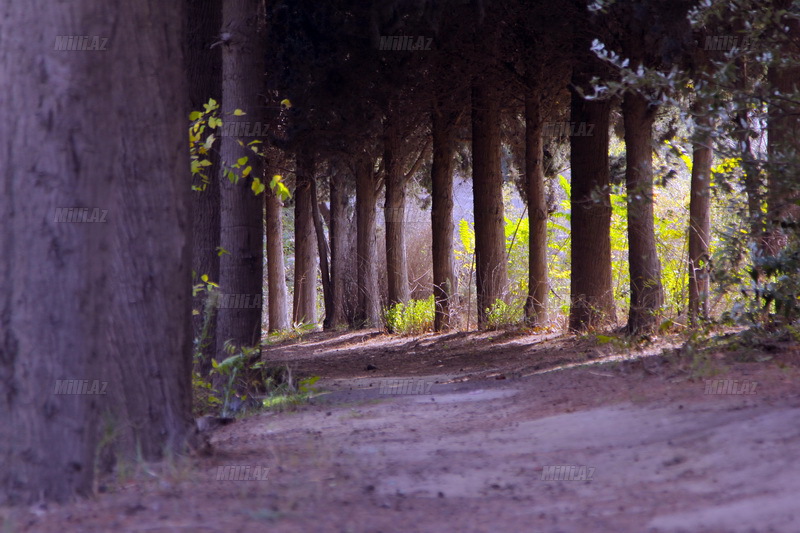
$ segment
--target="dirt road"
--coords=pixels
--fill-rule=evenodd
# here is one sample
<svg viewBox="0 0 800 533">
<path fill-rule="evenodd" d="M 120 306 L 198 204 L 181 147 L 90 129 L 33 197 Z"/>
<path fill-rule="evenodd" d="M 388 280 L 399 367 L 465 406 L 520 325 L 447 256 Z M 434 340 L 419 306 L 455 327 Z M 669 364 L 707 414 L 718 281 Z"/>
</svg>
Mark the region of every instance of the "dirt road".
<svg viewBox="0 0 800 533">
<path fill-rule="evenodd" d="M 364 372 L 354 377 L 327 377 L 319 383 L 329 392 L 295 412 L 258 415 L 219 430 L 214 436 L 216 456 L 152 469 L 152 475 L 137 475 L 92 502 L 43 509 L 6 523 L 10 531 L 69 531 L 484 532 L 659 531 L 800 532 L 800 392 L 797 368 L 742 364 L 709 379 L 722 380 L 710 386 L 701 379 L 671 376 L 658 363 L 590 366 L 527 375 L 501 357 L 476 372 L 391 376 Z M 314 360 L 313 350 L 298 351 L 295 357 Z M 231 480 L 256 473 L 258 480 Z"/>
</svg>

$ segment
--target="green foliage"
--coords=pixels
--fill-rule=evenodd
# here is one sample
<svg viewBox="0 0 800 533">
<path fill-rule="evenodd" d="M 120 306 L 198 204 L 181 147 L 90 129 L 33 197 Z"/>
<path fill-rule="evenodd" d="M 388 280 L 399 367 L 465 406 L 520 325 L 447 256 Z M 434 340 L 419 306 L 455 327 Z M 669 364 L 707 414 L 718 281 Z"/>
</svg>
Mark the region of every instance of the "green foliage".
<svg viewBox="0 0 800 533">
<path fill-rule="evenodd" d="M 435 304 L 433 294 L 429 298 L 422 300 L 412 300 L 404 304 L 402 302 L 394 305 L 387 309 L 384 314 L 386 323 L 390 332 L 402 335 L 416 335 L 433 330 Z"/>
<path fill-rule="evenodd" d="M 191 170 L 193 178 L 192 189 L 196 191 L 203 191 L 208 186 L 210 179 L 205 170 L 212 165 L 209 155 L 218 138 L 211 130 L 223 127 L 223 121 L 220 117 L 220 105 L 213 99 L 204 105 L 203 111 L 192 111 L 189 116 L 190 123 L 189 135 Z M 242 156 L 233 165 L 222 160 L 223 173 L 231 183 L 236 183 L 241 179 L 245 179 L 251 176 L 252 166 L 248 165 L 249 156 Z M 270 187 L 284 202 L 291 196 L 280 175 L 274 175 L 270 183 Z M 249 149 L 258 157 L 264 157 L 263 150 L 258 147 L 263 142 L 258 140 L 249 141 L 246 146 L 243 141 L 236 139 L 240 145 Z M 267 189 L 258 176 L 252 176 L 251 189 L 257 196 Z M 246 113 L 239 108 L 228 114 L 241 117 Z"/>
<path fill-rule="evenodd" d="M 494 304 L 487 309 L 487 323 L 488 329 L 494 330 L 519 326 L 523 324 L 524 316 L 524 311 L 523 307 L 518 301 L 511 304 L 508 304 L 499 298 Z"/>
<path fill-rule="evenodd" d="M 226 417 L 234 413 L 233 405 L 239 405 L 247 400 L 247 392 L 251 390 L 247 370 L 257 370 L 263 366 L 263 362 L 259 361 L 254 363 L 253 359 L 257 358 L 260 351 L 259 347 L 238 347 L 229 340 L 224 343 L 223 349 L 228 356 L 221 363 L 212 358 L 212 373 L 222 376 L 221 389 L 222 397 L 219 402 L 221 406 L 221 416 Z"/>
</svg>

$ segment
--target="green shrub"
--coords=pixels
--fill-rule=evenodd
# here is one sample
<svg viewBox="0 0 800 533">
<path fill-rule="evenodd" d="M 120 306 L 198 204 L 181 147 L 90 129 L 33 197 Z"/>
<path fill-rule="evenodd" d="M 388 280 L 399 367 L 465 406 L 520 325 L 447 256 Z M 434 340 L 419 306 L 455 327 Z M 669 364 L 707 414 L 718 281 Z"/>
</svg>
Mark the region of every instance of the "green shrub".
<svg viewBox="0 0 800 533">
<path fill-rule="evenodd" d="M 492 306 L 487 309 L 487 324 L 488 328 L 493 330 L 522 325 L 524 319 L 524 310 L 523 305 L 513 302 L 509 304 L 498 298 Z"/>
<path fill-rule="evenodd" d="M 414 335 L 432 331 L 434 323 L 434 297 L 432 294 L 429 298 L 422 300 L 412 300 L 407 303 L 399 303 L 392 306 L 385 311 L 385 319 L 390 332 L 402 335 Z"/>
</svg>

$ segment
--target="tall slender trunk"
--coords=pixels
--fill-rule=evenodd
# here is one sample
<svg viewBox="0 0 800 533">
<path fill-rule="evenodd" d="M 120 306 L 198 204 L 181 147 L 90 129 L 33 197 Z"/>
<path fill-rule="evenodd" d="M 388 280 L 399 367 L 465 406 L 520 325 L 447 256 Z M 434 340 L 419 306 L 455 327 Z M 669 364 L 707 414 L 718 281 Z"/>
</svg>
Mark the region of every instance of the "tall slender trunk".
<svg viewBox="0 0 800 533">
<path fill-rule="evenodd" d="M 709 269 L 710 208 L 710 181 L 713 153 L 711 131 L 711 119 L 707 112 L 707 108 L 699 101 L 695 104 L 694 115 L 696 126 L 693 144 L 693 157 L 691 179 L 689 237 L 689 302 L 688 311 L 690 323 L 694 325 L 708 317 Z"/>
<path fill-rule="evenodd" d="M 625 132 L 626 166 L 630 287 L 630 309 L 627 328 L 631 333 L 650 332 L 657 326 L 664 299 L 660 263 L 656 246 L 654 223 L 652 153 L 652 129 L 654 118 L 654 110 L 650 108 L 647 99 L 638 93 L 629 92 L 624 97 L 622 108 Z"/>
<path fill-rule="evenodd" d="M 543 325 L 547 320 L 547 304 L 548 288 L 547 265 L 547 207 L 544 177 L 541 102 L 541 95 L 529 89 L 525 98 L 525 174 L 526 190 L 529 218 L 529 256 L 528 293 L 525 306 L 525 315 L 528 322 L 535 325 Z"/>
<path fill-rule="evenodd" d="M 322 283 L 324 303 L 325 315 L 323 322 L 323 327 L 328 330 L 331 326 L 331 321 L 333 314 L 333 297 L 329 264 L 330 251 L 328 242 L 325 236 L 322 217 L 320 211 L 316 180 L 312 178 L 310 182 L 311 184 L 311 201 L 313 221 L 319 258 L 321 283 Z"/>
<path fill-rule="evenodd" d="M 315 240 L 312 203 L 316 201 L 312 196 L 313 191 L 314 169 L 313 157 L 305 151 L 297 153 L 297 161 L 295 201 L 295 251 L 294 302 L 293 321 L 297 323 L 313 324 L 317 322 L 316 307 L 316 280 L 317 276 L 315 250 Z"/>
<path fill-rule="evenodd" d="M 347 245 L 347 197 L 344 182 L 345 176 L 340 169 L 334 169 L 330 178 L 330 222 L 331 274 L 332 296 L 332 314 L 330 320 L 330 327 L 338 327 L 346 324 L 345 305 L 346 298 L 345 287 L 345 279 L 346 267 L 350 258 L 346 255 Z"/>
<path fill-rule="evenodd" d="M 220 103 L 222 94 L 221 59 L 221 47 L 210 47 L 218 37 L 222 21 L 221 3 L 216 0 L 187 0 L 187 66 L 190 110 L 202 110 L 204 104 L 211 98 Z M 219 283 L 219 263 L 218 248 L 220 244 L 220 217 L 219 152 L 211 149 L 208 157 L 212 164 L 204 170 L 210 181 L 203 191 L 192 192 L 193 228 L 192 255 L 192 269 L 195 276 L 194 283 L 199 283 L 203 274 L 215 283 Z M 210 308 L 207 316 L 205 306 L 210 304 L 207 293 L 201 292 L 194 298 L 193 308 L 201 312 L 193 316 L 193 335 L 201 344 L 195 348 L 201 353 L 201 359 L 196 362 L 196 371 L 208 376 L 216 347 L 216 309 Z"/>
<path fill-rule="evenodd" d="M 455 149 L 455 113 L 444 108 L 444 105 L 438 105 L 432 111 L 432 131 L 433 157 L 431 170 L 432 186 L 432 249 L 433 271 L 433 291 L 435 302 L 434 327 L 435 331 L 441 331 L 451 328 L 451 299 L 457 295 L 457 277 L 455 273 L 453 207 L 453 156 Z"/>
<path fill-rule="evenodd" d="M 282 214 L 283 204 L 275 192 L 268 188 L 264 192 L 266 239 L 268 298 L 268 327 L 270 332 L 285 330 L 290 328 L 291 324 L 289 320 L 288 305 L 288 292 L 286 284 L 283 242 L 283 223 Z"/>
<path fill-rule="evenodd" d="M 507 276 L 502 189 L 503 182 L 500 165 L 500 127 L 499 104 L 496 96 L 487 84 L 474 83 L 472 89 L 473 192 L 475 217 L 476 283 L 478 313 L 478 326 L 483 329 L 487 324 L 487 310 L 497 301 L 506 297 Z"/>
<path fill-rule="evenodd" d="M 800 209 L 797 202 L 800 188 L 796 170 L 800 161 L 800 107 L 792 95 L 796 95 L 800 82 L 800 67 L 788 67 L 772 66 L 769 72 L 769 81 L 772 89 L 789 97 L 774 98 L 769 107 L 768 143 L 769 170 L 767 188 L 768 216 L 765 241 L 766 252 L 770 255 L 778 255 L 788 242 L 789 234 L 796 233 L 796 224 L 800 216 Z M 800 36 L 800 26 L 794 18 L 784 21 L 794 36 Z"/>
<path fill-rule="evenodd" d="M 602 327 L 616 321 L 612 287 L 610 229 L 611 217 L 609 161 L 608 157 L 609 139 L 609 120 L 610 102 L 602 100 L 587 101 L 574 91 L 571 98 L 571 122 L 585 126 L 586 135 L 570 135 L 572 181 L 571 190 L 571 300 L 569 328 L 576 331 Z"/>
<path fill-rule="evenodd" d="M 221 209 L 220 245 L 226 252 L 220 258 L 220 286 L 221 296 L 217 325 L 217 353 L 222 353 L 225 342 L 229 340 L 239 347 L 257 345 L 261 339 L 261 309 L 263 277 L 263 201 L 251 191 L 248 177 L 233 183 L 223 175 L 220 179 Z M 237 120 L 233 115 L 235 109 L 245 110 L 248 123 L 262 120 L 264 103 L 259 95 L 264 93 L 264 46 L 262 1 L 258 0 L 229 0 L 223 3 L 223 27 L 236 28 L 223 46 L 223 93 L 222 114 L 224 123 Z M 258 139 L 247 137 L 222 136 L 221 157 L 224 165 L 234 165 L 239 158 L 247 157 L 254 177 L 263 177 L 263 161 L 250 150 L 239 144 L 240 140 L 245 144 Z M 227 128 L 229 132 L 240 128 Z"/>
<path fill-rule="evenodd" d="M 388 112 L 384 129 L 384 164 L 386 180 L 384 213 L 386 230 L 386 257 L 388 289 L 388 305 L 409 301 L 410 297 L 405 236 L 406 183 L 402 166 L 401 141 L 399 137 L 398 122 L 396 103 L 392 103 Z"/>
<path fill-rule="evenodd" d="M 372 168 L 372 159 L 367 156 L 360 156 L 356 162 L 356 200 L 357 222 L 357 274 L 358 300 L 357 321 L 368 327 L 377 327 L 380 323 L 380 299 L 378 287 L 377 268 L 376 218 L 375 213 L 377 198 L 377 191 Z"/>
</svg>

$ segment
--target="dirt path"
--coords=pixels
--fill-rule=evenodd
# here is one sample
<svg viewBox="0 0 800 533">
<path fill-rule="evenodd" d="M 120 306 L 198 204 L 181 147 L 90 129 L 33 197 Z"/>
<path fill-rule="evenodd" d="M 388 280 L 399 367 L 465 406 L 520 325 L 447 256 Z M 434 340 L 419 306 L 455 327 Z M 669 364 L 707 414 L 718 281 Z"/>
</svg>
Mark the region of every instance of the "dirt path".
<svg viewBox="0 0 800 533">
<path fill-rule="evenodd" d="M 202 531 L 353 532 L 688 531 L 800 531 L 800 393 L 797 367 L 740 363 L 712 379 L 735 380 L 738 394 L 707 394 L 706 383 L 671 372 L 659 357 L 632 364 L 596 365 L 527 375 L 531 367 L 586 359 L 583 341 L 556 339 L 546 341 L 503 337 L 504 347 L 479 359 L 471 354 L 454 364 L 440 344 L 473 341 L 480 345 L 486 338 L 427 338 L 438 350 L 421 349 L 413 369 L 440 370 L 422 375 L 395 372 L 393 350 L 408 352 L 408 340 L 370 339 L 359 348 L 342 348 L 342 337 L 279 350 L 266 356 L 293 362 L 301 374 L 337 364 L 319 383 L 330 392 L 295 412 L 257 415 L 214 433 L 215 457 L 151 467 L 152 475 L 138 475 L 92 502 L 39 509 L 6 520 L 8 531 Z M 263 480 L 216 480 L 230 466 L 258 468 Z M 366 371 L 376 354 L 388 354 Z"/>
</svg>

